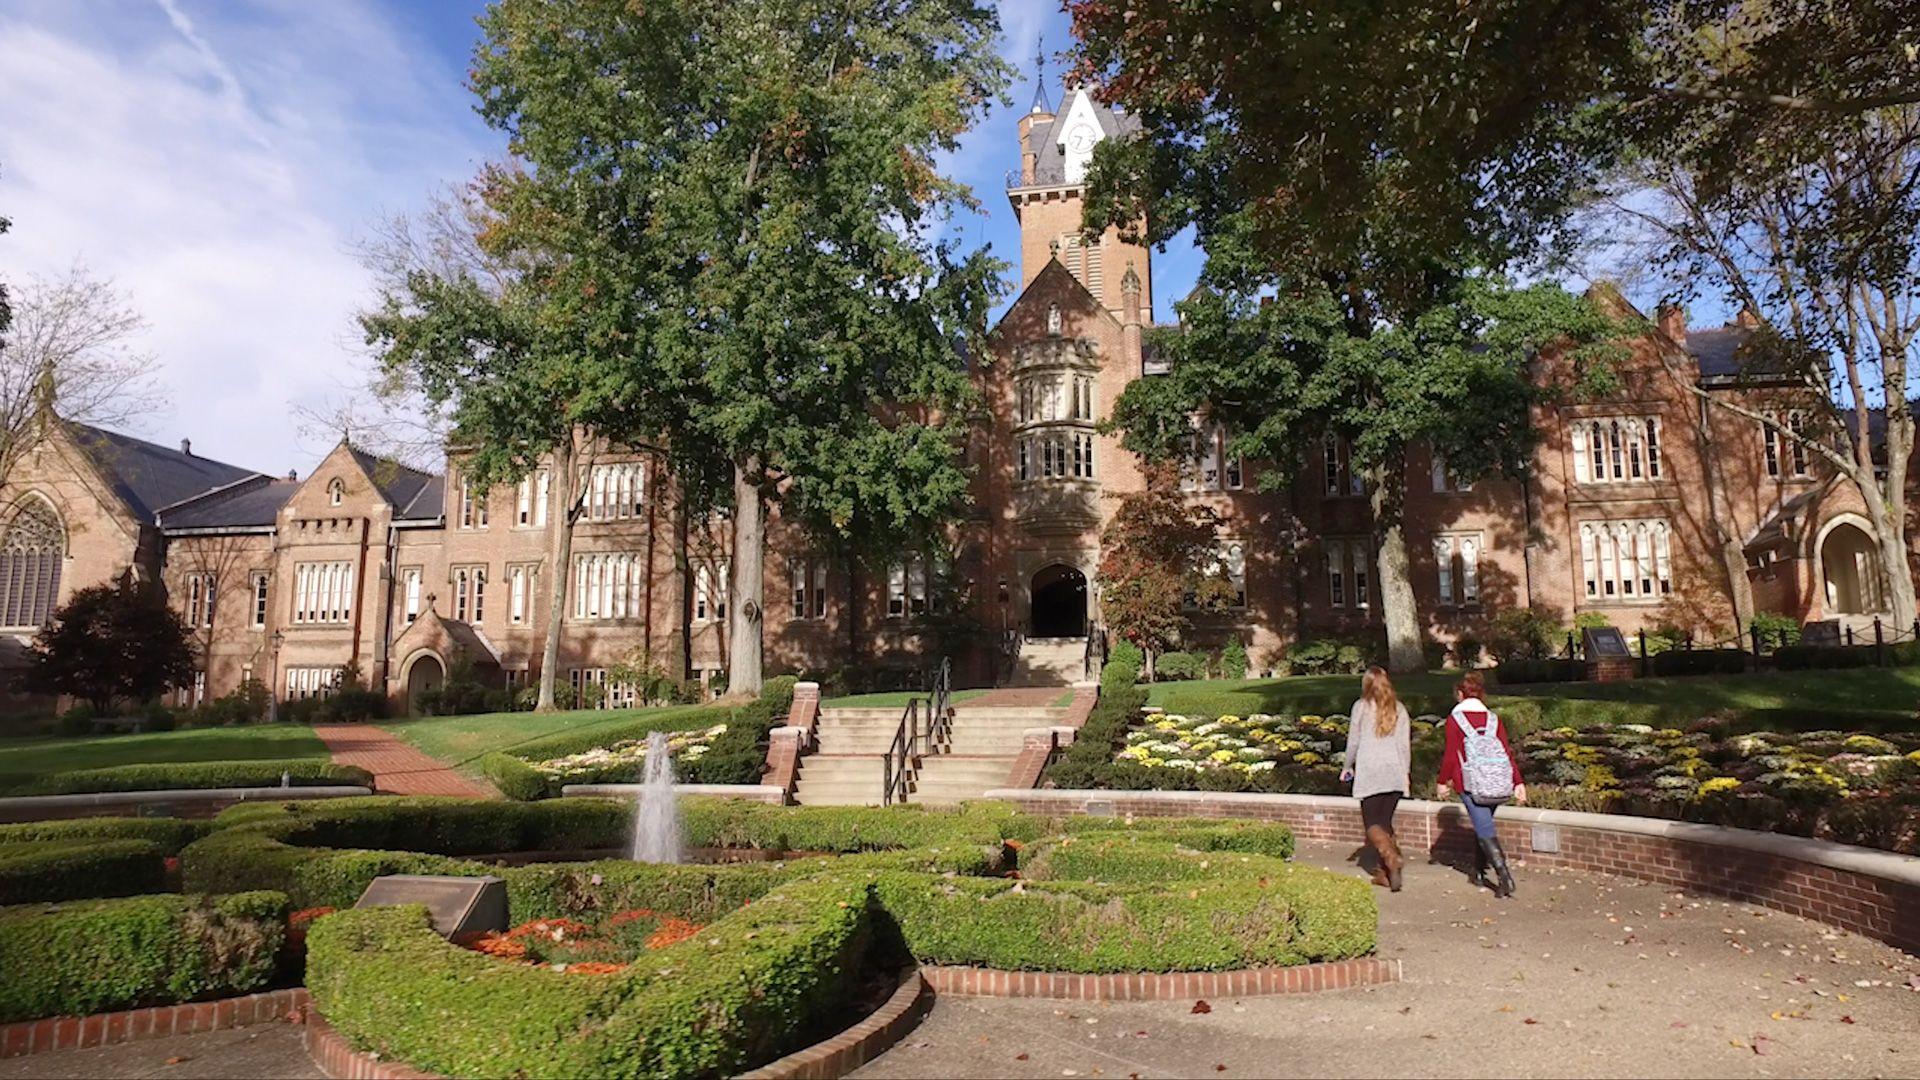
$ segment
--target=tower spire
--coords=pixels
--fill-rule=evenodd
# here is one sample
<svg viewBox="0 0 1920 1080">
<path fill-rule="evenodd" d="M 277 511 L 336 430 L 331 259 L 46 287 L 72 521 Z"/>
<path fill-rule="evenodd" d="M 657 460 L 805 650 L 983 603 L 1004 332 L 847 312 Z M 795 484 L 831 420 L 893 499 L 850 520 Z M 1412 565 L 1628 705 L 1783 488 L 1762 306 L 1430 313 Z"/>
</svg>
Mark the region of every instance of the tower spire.
<svg viewBox="0 0 1920 1080">
<path fill-rule="evenodd" d="M 1036 91 L 1029 113 L 1050 114 L 1054 111 L 1047 96 L 1045 68 L 1044 34 L 1037 41 L 1035 60 L 1035 75 Z"/>
</svg>

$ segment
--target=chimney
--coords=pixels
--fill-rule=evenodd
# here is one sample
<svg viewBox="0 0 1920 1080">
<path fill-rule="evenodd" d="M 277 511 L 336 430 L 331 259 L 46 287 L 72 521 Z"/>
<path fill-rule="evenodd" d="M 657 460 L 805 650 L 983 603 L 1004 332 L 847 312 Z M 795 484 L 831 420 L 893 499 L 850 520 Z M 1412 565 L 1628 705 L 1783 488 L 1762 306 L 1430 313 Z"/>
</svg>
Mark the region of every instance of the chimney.
<svg viewBox="0 0 1920 1080">
<path fill-rule="evenodd" d="M 1657 309 L 1656 316 L 1657 325 L 1661 331 L 1678 345 L 1685 346 L 1687 338 L 1687 313 L 1685 307 L 1680 304 L 1663 304 Z"/>
<path fill-rule="evenodd" d="M 1122 303 L 1123 349 L 1127 358 L 1140 365 L 1140 370 L 1144 371 L 1143 310 L 1142 296 L 1143 292 L 1141 279 L 1134 265 L 1130 261 L 1121 281 Z"/>
<path fill-rule="evenodd" d="M 1761 325 L 1761 319 L 1751 306 L 1743 306 L 1735 319 L 1735 325 L 1746 330 L 1757 330 Z"/>
<path fill-rule="evenodd" d="M 191 443 L 189 438 L 181 438 L 179 445 L 180 452 L 184 455 L 192 457 Z"/>
</svg>

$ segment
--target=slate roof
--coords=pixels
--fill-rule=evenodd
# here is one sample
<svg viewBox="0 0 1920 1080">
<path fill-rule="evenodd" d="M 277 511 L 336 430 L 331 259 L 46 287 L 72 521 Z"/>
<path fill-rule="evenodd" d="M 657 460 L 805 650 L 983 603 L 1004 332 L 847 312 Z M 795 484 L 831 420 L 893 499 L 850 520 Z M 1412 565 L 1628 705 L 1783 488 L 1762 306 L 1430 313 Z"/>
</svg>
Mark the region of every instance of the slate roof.
<svg viewBox="0 0 1920 1080">
<path fill-rule="evenodd" d="M 300 481 L 257 476 L 160 513 L 159 523 L 164 530 L 274 526 L 280 510 L 300 486 Z"/>
<path fill-rule="evenodd" d="M 388 503 L 394 507 L 397 517 L 405 518 L 415 516 L 405 512 L 419 503 L 438 508 L 441 477 L 368 452 L 349 445 L 349 451 Z M 431 503 L 422 503 L 421 497 L 430 487 L 436 492 Z"/>
<path fill-rule="evenodd" d="M 84 424 L 67 422 L 68 432 L 113 487 L 117 495 L 143 520 L 152 521 L 159 510 L 261 474 L 257 471 L 239 467 Z"/>
<path fill-rule="evenodd" d="M 1036 155 L 1035 174 L 1040 183 L 1053 183 L 1065 179 L 1065 160 L 1056 131 L 1065 121 L 1077 91 L 1068 91 L 1064 96 L 1060 114 L 1046 122 L 1036 122 L 1027 135 L 1028 149 Z M 1131 114 L 1117 111 L 1090 98 L 1094 114 L 1105 136 L 1109 138 L 1134 135 L 1143 129 L 1140 120 Z"/>
</svg>

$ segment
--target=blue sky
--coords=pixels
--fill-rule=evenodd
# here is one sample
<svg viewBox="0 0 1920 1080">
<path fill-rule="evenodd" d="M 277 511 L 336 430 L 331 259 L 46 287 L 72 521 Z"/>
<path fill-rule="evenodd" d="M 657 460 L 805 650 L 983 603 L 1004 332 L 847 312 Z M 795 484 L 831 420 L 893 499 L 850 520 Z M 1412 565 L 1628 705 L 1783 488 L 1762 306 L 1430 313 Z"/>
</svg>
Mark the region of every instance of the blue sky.
<svg viewBox="0 0 1920 1080">
<path fill-rule="evenodd" d="M 168 444 L 190 436 L 197 452 L 268 472 L 307 471 L 332 440 L 327 432 L 296 429 L 292 411 L 328 412 L 363 387 L 369 362 L 352 318 L 370 294 L 354 250 L 380 219 L 417 207 L 436 186 L 462 181 L 502 152 L 502 140 L 478 120 L 464 86 L 479 0 L 10 0 L 0 14 L 0 202 L 15 229 L 0 241 L 0 271 L 10 280 L 61 273 L 77 261 L 124 288 L 150 324 L 141 346 L 155 355 L 171 406 L 137 424 L 137 434 Z M 1018 63 L 1023 79 L 946 164 L 977 191 L 983 210 L 952 224 L 964 244 L 989 245 L 1011 264 L 1018 256 L 1016 224 L 1003 195 L 1005 172 L 1018 164 L 1014 122 L 1033 97 L 1032 61 L 1041 36 L 1053 52 L 1068 42 L 1067 19 L 1050 0 L 1005 0 L 1003 53 Z M 1190 244 L 1156 257 L 1157 297 L 1183 296 L 1198 270 Z M 1057 64 L 1049 97 L 1058 102 Z"/>
</svg>

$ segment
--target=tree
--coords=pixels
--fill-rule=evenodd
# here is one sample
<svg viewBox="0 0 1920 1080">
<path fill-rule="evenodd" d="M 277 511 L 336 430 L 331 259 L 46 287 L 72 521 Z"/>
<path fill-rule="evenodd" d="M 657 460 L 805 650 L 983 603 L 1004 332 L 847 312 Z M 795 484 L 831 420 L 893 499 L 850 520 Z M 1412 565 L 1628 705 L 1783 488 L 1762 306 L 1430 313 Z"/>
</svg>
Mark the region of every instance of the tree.
<svg viewBox="0 0 1920 1080">
<path fill-rule="evenodd" d="M 124 427 L 143 419 L 163 402 L 154 377 L 156 363 L 152 355 L 132 346 L 147 326 L 126 295 L 109 282 L 95 278 L 77 264 L 60 277 L 30 277 L 12 299 L 11 326 L 0 326 L 5 341 L 0 342 L 0 483 L 9 477 L 20 456 L 43 435 L 43 425 L 56 417 L 73 422 L 110 427 Z"/>
<path fill-rule="evenodd" d="M 1190 624 L 1188 610 L 1215 610 L 1230 602 L 1232 586 L 1216 562 L 1218 515 L 1209 508 L 1192 503 L 1183 495 L 1177 466 L 1163 459 L 1145 464 L 1143 490 L 1118 495 L 1117 509 L 1102 533 L 1102 555 L 1099 568 L 1101 616 L 1108 630 L 1142 649 L 1151 677 L 1156 654 L 1176 647 Z"/>
<path fill-rule="evenodd" d="M 188 628 L 168 603 L 164 591 L 155 583 L 138 581 L 126 573 L 117 583 L 92 586 L 77 591 L 35 638 L 27 684 L 36 691 L 78 697 L 103 713 L 117 700 L 139 703 L 155 699 L 170 688 L 190 684 L 197 663 Z"/>
<path fill-rule="evenodd" d="M 1449 469 L 1467 480 L 1494 472 L 1519 473 L 1534 443 L 1527 412 L 1535 393 L 1528 366 L 1535 352 L 1550 345 L 1570 347 L 1587 366 L 1604 371 L 1599 343 L 1616 329 L 1598 308 L 1551 285 L 1517 289 L 1493 277 L 1460 276 L 1437 287 L 1434 301 L 1424 308 L 1386 316 L 1357 283 L 1281 280 L 1270 298 L 1253 291 L 1201 292 L 1181 305 L 1182 328 L 1161 333 L 1157 344 L 1171 364 L 1166 377 L 1133 382 L 1116 403 L 1113 420 L 1124 432 L 1124 445 L 1154 461 L 1172 461 L 1187 455 L 1196 415 L 1226 427 L 1230 453 L 1264 463 L 1258 484 L 1269 491 L 1291 482 L 1297 462 L 1321 460 L 1333 440 L 1347 447 L 1346 468 L 1361 482 L 1372 513 L 1381 609 L 1387 628 L 1390 667 L 1397 671 L 1419 671 L 1424 665 L 1421 628 L 1413 597 L 1410 555 L 1403 528 L 1409 448 L 1422 443 L 1443 456 Z M 1230 276 L 1254 281 L 1252 271 L 1237 269 Z"/>
<path fill-rule="evenodd" d="M 998 27 L 991 8 L 968 0 L 909 5 L 808 0 L 677 0 L 637 5 L 609 0 L 500 0 L 486 13 L 474 78 L 484 119 L 505 132 L 529 171 L 516 179 L 508 219 L 558 253 L 585 287 L 573 293 L 577 314 L 606 328 L 605 347 L 619 354 L 627 378 L 609 394 L 629 416 L 601 430 L 610 438 L 661 438 L 690 513 L 726 509 L 732 525 L 729 691 L 757 692 L 761 681 L 764 544 L 768 512 L 777 505 L 825 535 L 930 533 L 963 502 L 967 480 L 958 449 L 973 392 L 955 346 L 980 333 L 1000 283 L 1000 263 L 941 238 L 946 218 L 972 196 L 934 167 L 1009 77 L 992 44 Z"/>
</svg>

